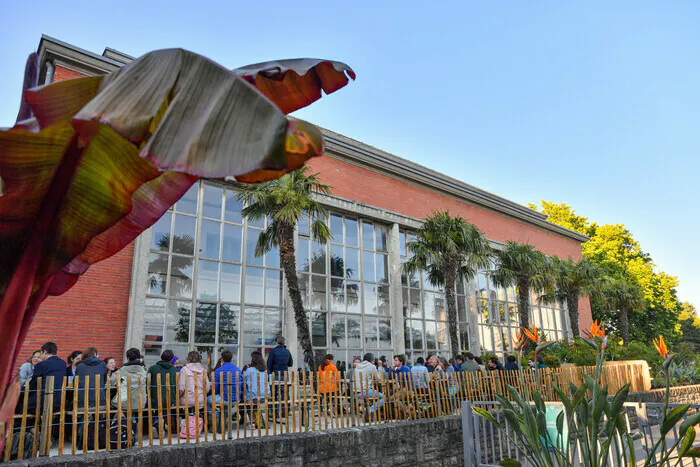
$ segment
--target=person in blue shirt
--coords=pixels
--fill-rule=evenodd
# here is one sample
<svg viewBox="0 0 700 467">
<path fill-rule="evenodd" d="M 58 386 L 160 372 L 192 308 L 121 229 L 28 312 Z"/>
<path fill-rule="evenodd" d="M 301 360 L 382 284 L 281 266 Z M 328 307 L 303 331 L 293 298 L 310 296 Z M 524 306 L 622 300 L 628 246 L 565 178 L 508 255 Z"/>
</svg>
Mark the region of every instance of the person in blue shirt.
<svg viewBox="0 0 700 467">
<path fill-rule="evenodd" d="M 216 394 L 222 396 L 224 405 L 226 407 L 230 397 L 232 404 L 238 401 L 243 382 L 243 375 L 240 369 L 232 362 L 233 354 L 230 350 L 225 350 L 221 353 L 222 363 L 214 372 L 215 379 L 214 392 Z M 220 390 L 223 385 L 223 391 Z"/>
<path fill-rule="evenodd" d="M 293 366 L 293 359 L 290 351 L 286 348 L 284 337 L 280 336 L 276 340 L 277 346 L 273 349 L 268 357 L 267 364 L 267 370 L 269 374 L 274 376 L 275 381 L 284 381 L 285 373 L 289 368 Z M 277 415 L 277 419 L 281 420 L 285 418 L 285 406 L 279 403 L 275 408 Z M 280 400 L 283 398 L 283 384 L 275 384 L 274 388 L 275 392 L 275 399 Z"/>
<path fill-rule="evenodd" d="M 245 372 L 245 381 L 246 385 L 244 391 L 246 402 L 253 402 L 247 408 L 249 419 L 249 425 L 259 428 L 263 428 L 265 422 L 263 417 L 259 415 L 259 408 L 266 398 L 268 391 L 267 384 L 268 376 L 264 359 L 261 352 L 255 351 L 251 353 L 251 362 Z"/>
<path fill-rule="evenodd" d="M 392 370 L 392 373 L 395 378 L 402 380 L 406 378 L 405 374 L 411 374 L 411 369 L 406 364 L 406 356 L 402 354 L 394 356 L 394 362 Z"/>
<path fill-rule="evenodd" d="M 424 364 L 424 359 L 421 357 L 417 358 L 415 366 L 411 368 L 411 372 L 413 377 L 414 390 L 419 389 L 423 390 L 427 389 L 427 382 L 429 378 L 429 372 L 428 368 Z"/>
<path fill-rule="evenodd" d="M 518 369 L 517 361 L 516 356 L 512 355 L 508 355 L 506 363 L 505 366 L 505 370 L 512 371 L 517 371 Z"/>
<path fill-rule="evenodd" d="M 413 395 L 411 370 L 406 364 L 406 356 L 402 354 L 394 356 L 394 363 L 392 371 L 392 377 L 398 384 L 392 396 L 392 407 L 395 407 L 397 411 L 396 415 L 397 419 L 402 419 L 406 420 L 411 418 L 411 415 L 415 415 L 415 411 L 404 402 L 411 400 Z"/>
<path fill-rule="evenodd" d="M 464 362 L 464 357 L 461 355 L 457 355 L 455 358 L 455 362 L 454 367 L 455 371 L 459 371 L 461 370 L 461 366 Z"/>
<path fill-rule="evenodd" d="M 58 351 L 56 343 L 51 342 L 47 342 L 40 348 L 42 361 L 38 363 L 34 368 L 34 373 L 29 388 L 28 413 L 33 413 L 36 409 L 38 403 L 37 398 L 43 400 L 45 389 L 49 376 L 53 376 L 54 396 L 53 403 L 55 412 L 60 408 L 63 379 L 66 375 L 66 362 L 61 359 L 56 355 Z M 38 382 L 41 377 L 42 381 L 42 387 L 41 394 L 37 397 L 38 393 Z"/>
</svg>

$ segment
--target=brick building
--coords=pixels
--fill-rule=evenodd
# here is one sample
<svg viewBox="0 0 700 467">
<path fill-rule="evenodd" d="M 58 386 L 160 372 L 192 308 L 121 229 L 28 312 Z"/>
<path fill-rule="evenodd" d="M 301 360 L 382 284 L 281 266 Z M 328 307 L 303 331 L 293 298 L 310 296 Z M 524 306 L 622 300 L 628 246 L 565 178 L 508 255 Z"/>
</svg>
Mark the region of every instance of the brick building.
<svg viewBox="0 0 700 467">
<path fill-rule="evenodd" d="M 317 245 L 308 237 L 308 225 L 300 225 L 297 238 L 299 274 L 308 309 L 313 345 L 320 354 L 330 352 L 345 362 L 370 350 L 381 356 L 407 352 L 411 358 L 432 353 L 449 354 L 444 292 L 431 287 L 424 277 L 403 278 L 400 266 L 406 255 L 405 244 L 424 216 L 436 209 L 449 209 L 452 214 L 462 216 L 479 226 L 495 247 L 508 240 L 530 243 L 547 254 L 581 259 L 581 244 L 587 237 L 547 222 L 541 214 L 490 193 L 349 138 L 324 130 L 328 154 L 309 163 L 324 183 L 333 186 L 332 196 L 321 197 L 331 213 L 327 220 L 334 237 L 330 245 Z M 155 360 L 164 346 L 172 349 L 181 357 L 194 347 L 209 354 L 213 361 L 224 347 L 233 351 L 239 363 L 246 363 L 251 350 L 269 351 L 280 332 L 285 335 L 298 362 L 302 361 L 296 342 L 296 331 L 277 254 L 255 259 L 253 252 L 258 233 L 265 225 L 243 222 L 234 186 L 202 179 L 152 228 L 118 254 L 92 267 L 67 294 L 47 300 L 39 312 L 22 351 L 23 357 L 49 339 L 57 342 L 61 355 L 95 344 L 103 357 L 110 355 L 120 359 L 126 347 L 142 347 L 149 360 Z M 517 329 L 516 299 L 514 291 L 493 287 L 482 273 L 472 283 L 458 284 L 458 313 L 460 348 L 476 353 L 493 352 L 502 356 L 512 348 L 512 339 Z M 99 55 L 43 35 L 39 47 L 42 83 L 111 72 L 134 58 L 109 48 Z M 551 338 L 564 338 L 570 334 L 567 312 L 556 306 L 543 306 L 532 296 L 532 321 Z M 591 320 L 588 299 L 580 300 L 580 324 L 585 327 Z"/>
</svg>

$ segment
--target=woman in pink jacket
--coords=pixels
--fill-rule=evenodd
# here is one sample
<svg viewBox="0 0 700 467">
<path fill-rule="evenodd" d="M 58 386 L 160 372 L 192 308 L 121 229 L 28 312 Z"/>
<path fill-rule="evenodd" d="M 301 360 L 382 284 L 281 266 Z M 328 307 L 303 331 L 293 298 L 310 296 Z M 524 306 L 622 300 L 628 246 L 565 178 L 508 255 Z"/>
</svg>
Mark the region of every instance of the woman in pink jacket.
<svg viewBox="0 0 700 467">
<path fill-rule="evenodd" d="M 183 408 L 186 403 L 189 408 L 196 407 L 200 409 L 204 408 L 207 394 L 210 390 L 211 385 L 206 373 L 206 369 L 201 363 L 201 355 L 198 351 L 193 351 L 188 354 L 186 361 L 186 365 L 180 371 L 179 381 L 180 403 Z M 198 397 L 195 399 L 195 384 L 197 387 Z"/>
</svg>

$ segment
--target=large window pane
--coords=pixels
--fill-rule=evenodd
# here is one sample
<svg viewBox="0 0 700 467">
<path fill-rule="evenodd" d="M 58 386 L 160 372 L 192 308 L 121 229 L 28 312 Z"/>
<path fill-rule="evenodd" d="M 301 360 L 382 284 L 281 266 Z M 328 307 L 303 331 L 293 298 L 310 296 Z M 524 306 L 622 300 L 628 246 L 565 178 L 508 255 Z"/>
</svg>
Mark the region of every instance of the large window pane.
<svg viewBox="0 0 700 467">
<path fill-rule="evenodd" d="M 228 344 L 237 345 L 239 337 L 239 325 L 240 307 L 236 305 L 222 304 L 220 305 L 219 320 L 219 335 L 218 342 L 222 344 Z"/>
<path fill-rule="evenodd" d="M 409 294 L 409 298 L 408 305 L 409 303 L 408 316 L 415 318 L 422 318 L 421 295 L 420 290 L 410 289 Z"/>
<path fill-rule="evenodd" d="M 413 345 L 412 346 L 414 349 L 421 350 L 423 349 L 423 335 L 422 322 L 415 320 L 411 320 L 407 322 L 411 328 L 411 336 Z"/>
<path fill-rule="evenodd" d="M 262 334 L 263 320 L 262 309 L 248 306 L 246 306 L 244 310 L 243 325 L 244 332 L 243 341 L 244 345 L 248 346 L 259 347 L 262 343 Z"/>
<path fill-rule="evenodd" d="M 254 229 L 250 228 L 247 228 L 246 249 L 246 264 L 250 265 L 263 266 L 263 256 L 258 257 L 255 255 L 255 251 L 258 240 L 259 235 L 262 231 L 258 229 Z"/>
<path fill-rule="evenodd" d="M 241 211 L 243 207 L 241 203 L 237 200 L 237 193 L 233 190 L 227 187 L 226 191 L 225 212 L 225 220 L 229 222 L 234 222 L 240 224 L 243 222 L 242 218 Z"/>
<path fill-rule="evenodd" d="M 435 310 L 436 320 L 447 321 L 447 313 L 445 299 L 445 295 L 436 293 L 434 296 Z"/>
<path fill-rule="evenodd" d="M 445 322 L 437 322 L 437 343 L 439 351 L 448 351 L 448 324 Z"/>
<path fill-rule="evenodd" d="M 383 349 L 391 349 L 392 334 L 391 321 L 390 319 L 379 319 L 379 347 Z"/>
<path fill-rule="evenodd" d="M 302 303 L 305 309 L 308 309 L 309 305 L 309 292 L 310 288 L 309 281 L 310 279 L 308 274 L 299 274 L 298 280 L 299 284 L 299 288 L 302 300 Z"/>
<path fill-rule="evenodd" d="M 375 225 L 376 245 L 376 250 L 378 251 L 387 252 L 387 230 L 385 226 Z"/>
<path fill-rule="evenodd" d="M 308 272 L 310 271 L 310 242 L 308 239 L 300 237 L 298 240 L 298 246 L 297 257 L 298 269 L 299 271 Z"/>
<path fill-rule="evenodd" d="M 280 255 L 278 247 L 272 247 L 269 252 L 265 256 L 265 266 L 269 268 L 280 268 Z"/>
<path fill-rule="evenodd" d="M 222 260 L 226 261 L 241 263 L 242 238 L 242 227 L 225 223 L 224 229 Z"/>
<path fill-rule="evenodd" d="M 203 257 L 215 259 L 219 259 L 220 241 L 220 234 L 221 224 L 222 223 L 208 220 L 202 220 L 201 225 L 200 252 L 200 256 Z"/>
<path fill-rule="evenodd" d="M 387 316 L 391 315 L 390 304 L 390 289 L 388 285 L 377 285 L 378 292 L 377 296 L 378 302 L 378 311 L 380 315 Z"/>
<path fill-rule="evenodd" d="M 357 220 L 345 218 L 345 244 L 352 246 L 358 246 L 358 224 Z"/>
<path fill-rule="evenodd" d="M 459 322 L 467 322 L 467 302 L 464 296 L 458 296 L 457 299 L 457 309 L 458 315 L 457 317 Z"/>
<path fill-rule="evenodd" d="M 312 242 L 312 272 L 318 274 L 326 274 L 326 245 L 320 244 L 322 243 Z"/>
<path fill-rule="evenodd" d="M 212 303 L 198 303 L 197 305 L 195 327 L 195 343 L 214 343 L 215 339 L 217 312 L 217 305 Z"/>
<path fill-rule="evenodd" d="M 168 254 L 163 254 L 151 253 L 149 256 L 148 283 L 147 294 L 154 295 L 165 295 L 166 291 L 168 264 Z"/>
<path fill-rule="evenodd" d="M 401 232 L 399 236 L 400 244 L 399 243 L 400 252 L 400 256 L 405 256 L 407 255 L 406 244 L 406 240 L 405 233 Z"/>
<path fill-rule="evenodd" d="M 199 183 L 195 183 L 175 205 L 175 211 L 182 212 L 192 214 L 196 214 L 197 210 L 198 200 L 199 187 Z"/>
<path fill-rule="evenodd" d="M 146 298 L 144 310 L 144 341 L 158 342 L 162 342 L 163 338 L 166 316 L 166 299 Z"/>
<path fill-rule="evenodd" d="M 345 312 L 345 289 L 344 280 L 336 278 L 331 278 L 331 311 L 341 312 Z"/>
<path fill-rule="evenodd" d="M 221 300 L 231 302 L 240 302 L 241 276 L 241 266 L 223 263 L 221 266 Z"/>
<path fill-rule="evenodd" d="M 182 298 L 192 298 L 193 259 L 191 258 L 173 255 L 171 258 L 170 273 L 170 285 L 169 294 L 171 297 Z"/>
<path fill-rule="evenodd" d="M 375 282 L 375 269 L 374 260 L 375 254 L 371 252 L 363 252 L 363 275 L 362 279 L 364 281 Z"/>
<path fill-rule="evenodd" d="M 425 319 L 433 320 L 436 318 L 435 295 L 430 292 L 424 292 L 423 297 L 424 295 L 424 307 Z"/>
<path fill-rule="evenodd" d="M 368 250 L 374 250 L 374 228 L 373 224 L 363 220 L 362 226 L 363 249 Z"/>
<path fill-rule="evenodd" d="M 336 243 L 343 243 L 343 217 L 332 213 L 330 221 L 330 228 L 332 236 L 332 241 Z"/>
<path fill-rule="evenodd" d="M 205 183 L 204 186 L 203 197 L 202 216 L 217 219 L 221 219 L 222 209 L 222 200 L 223 190 L 220 186 L 216 186 Z"/>
<path fill-rule="evenodd" d="M 464 323 L 459 323 L 459 328 L 460 349 L 466 352 L 469 348 L 469 329 L 468 324 Z"/>
<path fill-rule="evenodd" d="M 365 334 L 365 347 L 370 350 L 374 350 L 378 349 L 378 322 L 376 318 L 365 317 L 365 324 L 364 328 Z"/>
<path fill-rule="evenodd" d="M 364 310 L 365 314 L 377 315 L 377 296 L 376 285 L 372 284 L 363 284 L 364 296 Z"/>
<path fill-rule="evenodd" d="M 310 221 L 308 216 L 304 213 L 302 213 L 299 218 L 297 226 L 298 231 L 299 235 L 307 237 L 311 236 L 310 235 Z"/>
<path fill-rule="evenodd" d="M 282 272 L 277 270 L 266 270 L 265 299 L 265 304 L 268 306 L 280 307 L 282 304 Z"/>
<path fill-rule="evenodd" d="M 326 347 L 327 345 L 326 337 L 327 333 L 326 329 L 327 323 L 327 313 L 316 312 L 311 314 L 311 322 L 312 344 L 315 347 Z"/>
<path fill-rule="evenodd" d="M 437 336 L 436 323 L 433 321 L 426 321 L 425 326 L 426 334 L 425 332 L 426 346 L 427 350 L 436 350 L 436 334 Z"/>
<path fill-rule="evenodd" d="M 355 279 L 359 279 L 360 276 L 359 271 L 359 250 L 354 248 L 346 248 L 345 251 L 345 277 Z"/>
<path fill-rule="evenodd" d="M 311 306 L 315 309 L 326 310 L 326 277 L 322 276 L 312 275 L 312 297 Z"/>
<path fill-rule="evenodd" d="M 154 250 L 168 251 L 169 247 L 171 225 L 172 219 L 172 214 L 168 212 L 161 217 L 151 228 L 151 243 L 150 248 Z"/>
<path fill-rule="evenodd" d="M 214 301 L 218 300 L 218 287 L 219 283 L 218 278 L 218 274 L 219 262 L 200 260 L 198 266 L 197 291 L 197 299 L 204 300 Z"/>
<path fill-rule="evenodd" d="M 377 282 L 382 282 L 387 283 L 389 282 L 389 278 L 388 269 L 389 271 L 388 262 L 388 255 L 378 254 L 376 255 L 377 275 Z"/>
<path fill-rule="evenodd" d="M 347 341 L 345 335 L 345 318 L 344 314 L 333 314 L 331 317 L 331 346 L 333 349 L 338 348 L 347 348 Z"/>
<path fill-rule="evenodd" d="M 169 300 L 168 303 L 166 327 L 166 342 L 170 342 L 189 343 L 190 316 L 192 304 L 189 302 L 173 300 Z"/>
<path fill-rule="evenodd" d="M 353 348 L 362 348 L 361 333 L 361 317 L 354 315 L 347 315 L 347 327 L 348 347 Z"/>
<path fill-rule="evenodd" d="M 264 269 L 260 268 L 250 267 L 246 268 L 245 291 L 245 304 L 264 305 L 264 296 L 263 283 Z"/>
<path fill-rule="evenodd" d="M 176 215 L 173 239 L 173 253 L 188 255 L 193 256 L 194 252 L 196 233 L 196 218 L 188 216 Z"/>
<path fill-rule="evenodd" d="M 355 282 L 346 282 L 346 290 L 347 312 L 350 313 L 361 313 L 360 293 L 359 288 L 359 283 Z"/>
<path fill-rule="evenodd" d="M 264 333 L 265 345 L 270 346 L 274 346 L 277 338 L 282 335 L 282 318 L 280 309 L 265 309 L 265 329 Z"/>
<path fill-rule="evenodd" d="M 343 247 L 339 245 L 331 245 L 330 250 L 330 261 L 331 275 L 338 277 L 344 277 L 344 273 L 345 265 L 343 256 Z"/>
</svg>

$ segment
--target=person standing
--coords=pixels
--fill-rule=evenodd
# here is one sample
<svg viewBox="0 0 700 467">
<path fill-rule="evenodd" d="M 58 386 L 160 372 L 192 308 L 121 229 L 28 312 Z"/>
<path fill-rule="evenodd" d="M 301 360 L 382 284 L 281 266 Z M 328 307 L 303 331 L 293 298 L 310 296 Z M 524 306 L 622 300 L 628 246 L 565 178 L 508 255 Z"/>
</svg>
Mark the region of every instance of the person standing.
<svg viewBox="0 0 700 467">
<path fill-rule="evenodd" d="M 284 382 L 284 377 L 289 368 L 293 366 L 293 359 L 290 351 L 286 348 L 284 337 L 280 336 L 276 340 L 277 346 L 271 352 L 267 361 L 267 370 L 268 374 L 273 376 L 275 382 L 274 387 L 275 395 L 275 399 L 280 400 L 283 393 L 283 388 L 280 381 Z M 275 409 L 277 413 L 277 418 L 281 419 L 285 418 L 285 406 L 278 403 Z"/>
</svg>

